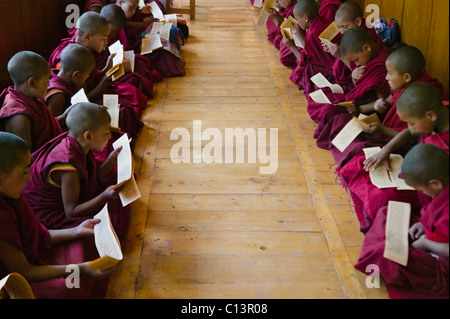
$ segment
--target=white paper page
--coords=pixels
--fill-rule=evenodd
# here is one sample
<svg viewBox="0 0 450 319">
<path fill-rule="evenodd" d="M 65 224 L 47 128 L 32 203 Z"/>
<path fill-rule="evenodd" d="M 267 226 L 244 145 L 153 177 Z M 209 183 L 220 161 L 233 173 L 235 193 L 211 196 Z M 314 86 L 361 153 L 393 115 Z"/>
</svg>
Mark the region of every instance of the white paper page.
<svg viewBox="0 0 450 319">
<path fill-rule="evenodd" d="M 264 0 L 255 0 L 253 6 L 258 8 L 262 8 L 262 5 Z"/>
<path fill-rule="evenodd" d="M 145 0 L 139 0 L 139 9 L 141 9 L 145 7 L 146 5 L 144 1 Z"/>
<path fill-rule="evenodd" d="M 375 171 L 370 171 L 369 173 L 372 184 L 381 189 L 382 188 L 393 188 L 398 186 L 390 180 L 389 174 L 386 168 L 382 163 L 381 165 L 379 165 Z M 367 159 L 373 156 L 378 153 L 382 149 L 379 147 L 375 147 L 373 148 L 369 148 L 363 149 L 364 152 Z"/>
<path fill-rule="evenodd" d="M 96 215 L 95 214 L 94 219 L 99 219 L 102 221 L 94 226 L 94 233 L 95 243 L 100 257 L 107 256 L 113 257 L 118 260 L 122 260 L 123 258 L 121 249 L 120 244 L 117 239 L 116 235 L 111 225 L 108 210 L 106 204 L 103 209 Z"/>
<path fill-rule="evenodd" d="M 113 59 L 113 67 L 122 63 L 123 63 L 124 53 L 123 45 L 121 44 L 120 39 L 113 44 L 114 45 L 109 46 L 109 50 L 110 54 L 116 54 Z"/>
<path fill-rule="evenodd" d="M 344 92 L 341 86 L 337 84 L 333 84 L 328 81 L 322 73 L 319 73 L 312 77 L 311 76 L 311 80 L 317 87 L 322 88 L 329 87 L 332 91 L 334 93 L 339 93 L 343 94 Z"/>
<path fill-rule="evenodd" d="M 164 21 L 164 15 L 160 8 L 159 7 L 156 2 L 152 2 L 149 4 L 151 8 L 151 12 L 154 18 L 160 19 L 159 20 L 160 22 Z"/>
<path fill-rule="evenodd" d="M 168 15 L 164 15 L 164 20 L 166 23 L 170 23 L 174 26 L 177 27 L 177 15 L 175 14 L 166 14 Z"/>
<path fill-rule="evenodd" d="M 304 49 L 304 45 L 303 44 L 295 33 L 293 34 L 292 35 L 293 39 L 296 46 L 301 48 Z"/>
<path fill-rule="evenodd" d="M 131 69 L 132 73 L 134 73 L 135 65 L 135 54 L 133 50 L 129 50 L 124 52 L 124 58 L 128 59 L 130 61 Z"/>
<path fill-rule="evenodd" d="M 111 126 L 117 128 L 119 128 L 119 117 L 120 109 L 118 95 L 114 94 L 106 94 L 104 95 L 103 96 L 103 105 L 108 108 L 107 109 L 111 117 Z"/>
<path fill-rule="evenodd" d="M 319 90 L 318 90 L 314 92 L 310 93 L 310 97 L 312 98 L 314 102 L 324 104 L 331 104 L 331 103 L 328 98 L 325 94 L 320 88 Z"/>
<path fill-rule="evenodd" d="M 345 150 L 363 130 L 360 122 L 355 116 L 339 133 L 333 140 L 332 143 L 339 151 L 344 152 Z"/>
<path fill-rule="evenodd" d="M 162 47 L 161 39 L 160 38 L 159 34 L 157 34 L 153 36 L 147 36 L 142 39 L 141 55 L 142 54 L 148 54 L 154 52 L 152 51 Z"/>
<path fill-rule="evenodd" d="M 125 208 L 128 205 L 141 197 L 141 194 L 138 187 L 134 177 L 134 175 L 132 175 L 131 179 L 126 183 L 124 188 L 119 194 L 122 204 Z"/>
<path fill-rule="evenodd" d="M 132 177 L 133 171 L 133 162 L 130 144 L 127 134 L 123 134 L 120 138 L 113 143 L 113 148 L 116 149 L 122 146 L 122 150 L 119 153 L 117 157 L 117 184 L 127 181 Z"/>
<path fill-rule="evenodd" d="M 167 39 L 165 40 L 170 40 L 170 32 L 172 25 L 172 23 L 164 23 L 161 30 L 160 31 L 160 38 Z"/>
<path fill-rule="evenodd" d="M 148 36 L 149 37 L 153 36 L 161 32 L 162 28 L 163 28 L 164 22 L 153 22 L 151 30 Z"/>
<path fill-rule="evenodd" d="M 399 177 L 400 172 L 401 174 L 401 169 L 403 161 L 403 157 L 401 155 L 395 154 L 391 154 L 390 157 L 390 164 L 393 172 L 389 172 L 390 180 L 391 178 L 392 182 L 396 184 L 398 190 L 410 190 L 414 191 L 416 189 L 406 184 L 405 180 Z"/>
<path fill-rule="evenodd" d="M 90 102 L 88 99 L 86 94 L 83 88 L 82 88 L 73 96 L 72 96 L 71 100 L 71 104 L 74 105 L 78 103 L 86 102 Z"/>
<path fill-rule="evenodd" d="M 405 203 L 392 201 L 389 201 L 386 225 L 386 233 L 384 257 L 402 265 L 407 266 L 409 252 L 408 233 L 410 223 L 411 207 L 409 203 Z"/>
</svg>

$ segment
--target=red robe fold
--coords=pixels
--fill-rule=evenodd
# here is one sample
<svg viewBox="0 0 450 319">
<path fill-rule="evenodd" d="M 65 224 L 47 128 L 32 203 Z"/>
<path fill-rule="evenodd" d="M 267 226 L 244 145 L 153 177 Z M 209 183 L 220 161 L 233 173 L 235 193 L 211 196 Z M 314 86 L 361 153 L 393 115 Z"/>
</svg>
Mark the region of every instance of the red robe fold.
<svg viewBox="0 0 450 319">
<path fill-rule="evenodd" d="M 323 0 L 319 8 L 319 15 L 323 18 L 329 20 L 334 21 L 336 13 L 339 8 L 342 4 L 343 3 L 339 0 Z"/>
<path fill-rule="evenodd" d="M 290 48 L 287 47 L 283 42 L 283 36 L 282 36 L 280 31 L 280 27 L 278 25 L 278 33 L 277 38 L 279 38 L 280 61 L 283 65 L 288 67 L 293 68 L 296 66 L 297 62 L 296 63 L 297 60 L 295 55 Z M 284 10 L 281 14 L 285 19 L 290 17 L 289 16 L 295 17 L 293 15 L 293 10 L 297 2 L 293 2 L 289 7 Z"/>
<path fill-rule="evenodd" d="M 42 224 L 38 222 L 34 213 L 22 196 L 18 199 L 12 199 L 0 196 L 0 239 L 13 245 L 23 252 L 28 262 L 33 265 L 65 265 L 81 263 L 99 257 L 95 249 L 93 238 L 88 238 L 52 246 L 50 235 L 48 231 Z M 82 276 L 80 279 L 80 289 L 68 289 L 65 282 L 65 278 L 57 278 L 38 283 L 29 283 L 36 298 L 43 299 L 48 299 L 71 298 L 76 299 L 85 298 L 100 298 L 104 297 L 107 280 L 102 283 L 102 289 L 97 289 L 93 290 L 94 282 L 92 279 Z M 0 263 L 0 278 L 4 277 L 15 270 L 9 270 Z M 95 282 L 96 287 L 100 285 L 100 282 Z"/>
<path fill-rule="evenodd" d="M 449 265 L 448 258 L 440 256 L 435 257 L 428 253 L 411 246 L 409 249 L 408 263 L 406 267 L 400 265 L 383 257 L 383 253 L 385 244 L 385 230 L 386 224 L 387 208 L 382 208 L 378 213 L 372 227 L 365 237 L 360 256 L 355 268 L 364 273 L 366 268 L 370 264 L 376 264 L 380 270 L 380 274 L 386 284 L 390 298 L 449 298 Z M 442 243 L 449 243 L 449 187 L 447 186 L 432 202 L 421 210 L 420 222 L 424 225 L 426 232 L 426 237 L 431 240 Z M 412 219 L 411 224 L 417 222 L 417 220 Z"/>
<path fill-rule="evenodd" d="M 342 94 L 326 93 L 332 104 L 321 104 L 315 102 L 307 95 L 308 105 L 308 113 L 313 121 L 319 124 L 314 136 L 318 141 L 318 145 L 328 144 L 331 140 L 330 135 L 335 127 L 340 128 L 348 122 L 349 116 L 345 108 L 334 105 L 340 102 L 347 101 L 352 101 L 357 105 L 362 105 L 376 101 L 378 98 L 377 93 L 381 94 L 385 98 L 389 96 L 390 92 L 390 88 L 386 78 L 387 71 L 385 67 L 385 62 L 391 51 L 387 48 L 380 50 L 374 58 L 366 65 L 362 77 L 356 83 L 354 88 L 346 94 Z M 334 122 L 329 122 L 338 114 L 343 114 L 341 121 L 339 117 Z"/>
<path fill-rule="evenodd" d="M 31 137 L 32 141 L 31 150 L 35 151 L 47 142 L 63 132 L 58 122 L 42 99 L 30 99 L 20 92 L 11 87 L 8 87 L 0 94 L 0 130 L 5 131 L 5 121 L 15 115 L 25 115 L 31 120 Z"/>
<path fill-rule="evenodd" d="M 30 168 L 31 180 L 23 191 L 24 196 L 39 220 L 43 225 L 50 229 L 61 229 L 73 227 L 78 225 L 83 221 L 93 217 L 97 212 L 92 212 L 91 216 L 74 217 L 70 218 L 66 216 L 60 188 L 50 184 L 47 181 L 49 170 L 53 164 L 57 163 L 64 164 L 70 164 L 76 168 L 80 178 L 80 190 L 79 203 L 87 202 L 103 192 L 106 188 L 98 179 L 98 172 L 99 164 L 95 159 L 91 151 L 85 156 L 78 142 L 67 132 L 49 142 L 36 152 L 31 155 L 34 161 Z M 123 208 L 119 200 L 113 200 L 108 202 L 108 208 L 113 226 L 119 238 L 123 238 L 128 227 L 129 210 L 129 206 Z"/>
<path fill-rule="evenodd" d="M 335 61 L 335 57 L 324 51 L 319 35 L 333 22 L 318 16 L 313 22 L 306 32 L 305 35 L 305 48 L 302 50 L 301 61 L 297 61 L 297 67 L 291 72 L 290 80 L 295 84 L 304 90 L 305 94 L 310 92 L 311 83 L 310 78 L 320 72 L 332 83 L 334 83 L 334 78 L 332 70 L 332 67 Z"/>
</svg>

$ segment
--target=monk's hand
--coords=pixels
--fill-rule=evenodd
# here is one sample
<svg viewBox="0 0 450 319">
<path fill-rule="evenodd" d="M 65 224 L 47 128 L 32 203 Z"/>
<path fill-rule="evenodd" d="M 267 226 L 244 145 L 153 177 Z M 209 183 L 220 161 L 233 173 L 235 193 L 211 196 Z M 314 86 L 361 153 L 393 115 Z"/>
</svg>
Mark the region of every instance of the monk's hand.
<svg viewBox="0 0 450 319">
<path fill-rule="evenodd" d="M 272 17 L 273 21 L 278 23 L 279 24 L 283 23 L 284 21 L 284 17 L 280 15 L 280 14 L 277 10 L 272 8 L 270 11 L 270 16 Z"/>
<path fill-rule="evenodd" d="M 111 54 L 109 57 L 108 57 L 106 65 L 104 69 L 102 70 L 106 72 L 112 68 L 113 64 L 113 58 L 115 57 L 116 53 Z"/>
<path fill-rule="evenodd" d="M 359 67 L 355 69 L 352 73 L 352 78 L 354 82 L 355 82 L 361 78 L 365 70 L 364 69 L 366 68 L 362 67 Z"/>
<path fill-rule="evenodd" d="M 371 123 L 367 125 L 368 124 L 362 123 L 361 123 L 363 130 L 366 133 L 372 135 L 382 130 L 381 129 L 382 124 L 380 123 Z"/>
<path fill-rule="evenodd" d="M 146 17 L 143 21 L 146 25 L 150 25 L 154 23 L 155 22 L 159 22 L 159 19 L 158 18 L 154 18 L 148 17 L 147 19 Z"/>
<path fill-rule="evenodd" d="M 374 107 L 375 111 L 379 113 L 380 114 L 386 114 L 392 105 L 388 103 L 388 102 L 383 99 L 385 98 L 380 98 L 382 99 L 379 99 L 375 102 Z"/>
<path fill-rule="evenodd" d="M 99 219 L 89 219 L 84 221 L 76 227 L 76 230 L 77 238 L 89 236 L 92 236 L 94 233 L 93 229 L 96 224 L 100 223 L 101 220 Z"/>
<path fill-rule="evenodd" d="M 364 161 L 364 169 L 367 171 L 375 171 L 380 164 L 384 164 L 386 167 L 387 171 L 392 171 L 390 164 L 389 157 L 390 159 L 390 151 L 389 151 L 384 148 L 380 151 L 380 152 L 369 158 Z"/>
<path fill-rule="evenodd" d="M 110 153 L 108 157 L 101 166 L 101 171 L 104 173 L 110 172 L 117 164 L 117 158 L 119 154 L 122 149 L 122 147 L 119 147 Z"/>
<path fill-rule="evenodd" d="M 146 14 L 151 14 L 151 7 L 149 5 L 145 5 L 141 10 L 141 13 Z"/>
<path fill-rule="evenodd" d="M 430 250 L 427 245 L 428 241 L 425 235 L 426 234 L 423 234 L 416 240 L 412 243 L 412 246 L 423 251 L 427 252 L 431 251 Z"/>
<path fill-rule="evenodd" d="M 353 115 L 358 115 L 360 113 L 360 109 L 358 105 L 350 104 L 346 104 L 345 106 L 348 113 L 352 114 Z"/>
<path fill-rule="evenodd" d="M 332 56 L 336 58 L 340 58 L 342 55 L 340 49 L 341 48 L 337 45 L 332 43 L 327 45 L 328 49 L 328 51 Z"/>
<path fill-rule="evenodd" d="M 417 223 L 416 223 L 412 226 L 411 227 L 408 232 L 412 240 L 414 241 L 418 240 L 421 236 L 425 234 L 425 229 L 423 224 L 419 222 Z"/>
<path fill-rule="evenodd" d="M 291 48 L 295 47 L 296 45 L 295 46 L 295 41 L 293 40 L 283 38 L 283 40 L 282 40 L 286 47 Z"/>
</svg>

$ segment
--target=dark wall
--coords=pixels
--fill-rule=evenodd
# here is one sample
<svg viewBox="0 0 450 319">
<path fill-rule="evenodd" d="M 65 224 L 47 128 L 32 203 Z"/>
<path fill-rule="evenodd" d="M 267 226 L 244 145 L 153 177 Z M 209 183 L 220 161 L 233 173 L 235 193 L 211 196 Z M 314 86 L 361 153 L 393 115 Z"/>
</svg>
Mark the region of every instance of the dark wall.
<svg viewBox="0 0 450 319">
<path fill-rule="evenodd" d="M 16 53 L 23 50 L 29 50 L 41 54 L 44 58 L 48 59 L 51 53 L 58 45 L 62 38 L 68 37 L 66 24 L 65 21 L 69 14 L 65 12 L 66 8 L 69 4 L 77 4 L 82 11 L 85 0 L 0 0 L 0 89 L 12 84 L 7 69 L 7 64 L 10 58 Z"/>
</svg>

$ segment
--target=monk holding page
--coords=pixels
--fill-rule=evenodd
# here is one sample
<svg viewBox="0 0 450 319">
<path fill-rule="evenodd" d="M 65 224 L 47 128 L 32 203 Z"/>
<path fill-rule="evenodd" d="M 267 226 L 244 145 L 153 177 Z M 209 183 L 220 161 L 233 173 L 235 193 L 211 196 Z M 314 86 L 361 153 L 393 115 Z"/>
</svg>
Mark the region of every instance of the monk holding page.
<svg viewBox="0 0 450 319">
<path fill-rule="evenodd" d="M 24 191 L 25 197 L 42 224 L 57 229 L 62 229 L 75 226 L 86 219 L 90 218 L 108 202 L 111 215 L 112 222 L 120 238 L 124 235 L 128 227 L 129 207 L 123 207 L 117 197 L 121 189 L 112 189 L 110 185 L 103 185 L 103 180 L 112 172 L 116 165 L 116 159 L 121 149 L 115 149 L 101 165 L 94 158 L 93 151 L 101 152 L 107 144 L 111 135 L 110 131 L 111 119 L 108 113 L 104 107 L 91 103 L 80 103 L 72 106 L 67 119 L 67 124 L 69 132 L 62 134 L 48 143 L 37 152 L 33 154 L 34 161 L 30 169 L 33 178 Z"/>
<path fill-rule="evenodd" d="M 325 19 L 332 21 L 335 19 L 335 14 L 342 4 L 343 3 L 339 0 L 316 0 L 316 1 L 319 5 L 319 15 Z"/>
<path fill-rule="evenodd" d="M 386 208 L 381 208 L 377 215 L 372 227 L 366 235 L 358 262 L 354 267 L 364 273 L 368 264 L 378 264 L 381 276 L 385 282 L 390 298 L 449 298 L 449 185 L 449 155 L 441 148 L 428 144 L 421 144 L 414 147 L 405 157 L 402 167 L 402 174 L 408 184 L 433 198 L 429 204 L 422 208 L 420 216 L 411 218 L 408 238 L 413 242 L 407 251 L 407 264 L 401 265 L 397 262 L 383 257 L 385 249 Z"/>
<path fill-rule="evenodd" d="M 94 282 L 94 279 L 100 279 L 110 274 L 110 272 L 101 272 L 87 267 L 86 260 L 92 260 L 98 256 L 90 247 L 94 248 L 92 238 L 94 225 L 98 224 L 99 220 L 89 219 L 75 227 L 62 230 L 54 230 L 45 228 L 37 219 L 33 211 L 28 205 L 21 194 L 22 190 L 30 179 L 28 171 L 31 159 L 28 145 L 20 138 L 10 133 L 0 132 L 0 148 L 2 152 L 0 159 L 0 279 L 12 273 L 20 273 L 29 284 L 36 298 L 78 298 L 103 297 L 105 292 L 93 289 L 101 286 L 101 282 Z M 66 284 L 66 278 L 71 272 L 66 271 L 67 265 L 75 265 L 79 267 L 80 275 L 80 289 L 69 289 Z"/>
<path fill-rule="evenodd" d="M 56 118 L 48 108 L 43 99 L 47 92 L 51 71 L 47 61 L 41 56 L 33 52 L 27 51 L 23 51 L 14 55 L 10 60 L 8 64 L 8 71 L 14 83 L 14 87 L 7 88 L 0 94 L 0 130 L 12 133 L 20 137 L 27 142 L 33 152 L 47 142 L 63 132 L 61 126 L 65 126 L 65 119 L 68 113 L 63 113 Z"/>
</svg>

